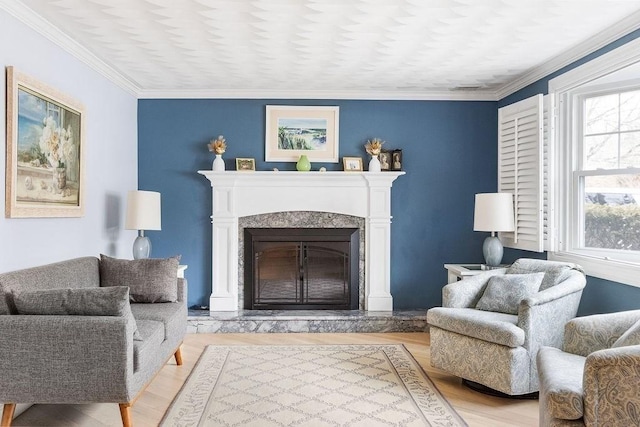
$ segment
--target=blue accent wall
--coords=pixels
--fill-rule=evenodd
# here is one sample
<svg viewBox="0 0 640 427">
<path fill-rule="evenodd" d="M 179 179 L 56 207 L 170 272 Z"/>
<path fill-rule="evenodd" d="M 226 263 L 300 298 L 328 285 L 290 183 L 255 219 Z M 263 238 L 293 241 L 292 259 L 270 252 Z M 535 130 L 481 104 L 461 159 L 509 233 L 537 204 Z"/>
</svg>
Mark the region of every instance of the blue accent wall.
<svg viewBox="0 0 640 427">
<path fill-rule="evenodd" d="M 177 100 L 143 99 L 138 102 L 139 189 L 162 192 L 162 231 L 147 232 L 153 243 L 153 257 L 182 254 L 182 264 L 188 264 L 189 305 L 207 305 L 211 290 L 211 189 L 209 181 L 195 171 L 211 168 L 213 155 L 207 151 L 206 143 L 220 134 L 225 136 L 229 147 L 224 155 L 227 169 L 234 169 L 235 157 L 254 157 L 258 170 L 295 170 L 295 163 L 265 163 L 264 156 L 265 105 L 336 105 L 340 107 L 340 156 L 366 156 L 363 146 L 367 139 L 375 137 L 385 140 L 387 149 L 403 149 L 405 175 L 395 181 L 392 192 L 391 288 L 395 309 L 426 308 L 441 305 L 441 288 L 447 282 L 443 263 L 482 262 L 482 242 L 487 233 L 473 232 L 474 193 L 495 191 L 497 178 L 497 103 L 467 101 L 246 100 Z M 314 164 L 313 171 L 324 165 L 330 170 L 342 170 L 342 164 Z"/>
<path fill-rule="evenodd" d="M 578 316 L 635 309 L 640 309 L 640 288 L 589 276 L 587 276 L 587 285 L 583 293 L 578 312 Z M 547 94 L 549 80 L 590 61 L 612 50 L 640 37 L 640 29 L 625 36 L 565 67 L 560 70 L 541 79 L 513 94 L 499 101 L 499 107 L 505 106 L 540 93 Z M 520 257 L 541 258 L 546 259 L 546 253 L 537 253 L 513 250 L 505 250 L 504 262 L 511 262 Z"/>
</svg>

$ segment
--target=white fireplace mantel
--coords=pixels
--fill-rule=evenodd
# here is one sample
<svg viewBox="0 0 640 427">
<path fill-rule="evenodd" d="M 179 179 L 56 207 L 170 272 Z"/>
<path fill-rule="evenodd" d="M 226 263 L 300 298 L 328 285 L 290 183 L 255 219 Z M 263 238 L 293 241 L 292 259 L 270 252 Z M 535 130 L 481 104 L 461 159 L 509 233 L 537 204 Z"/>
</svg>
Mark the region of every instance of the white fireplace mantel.
<svg viewBox="0 0 640 427">
<path fill-rule="evenodd" d="M 212 291 L 210 299 L 210 312 L 238 311 L 238 218 L 246 216 L 269 213 L 295 211 L 308 211 L 327 212 L 357 216 L 365 219 L 365 311 L 392 311 L 393 301 L 390 291 L 390 249 L 391 189 L 393 181 L 406 172 L 383 172 L 379 173 L 361 172 L 244 172 L 234 171 L 216 172 L 205 170 L 197 172 L 209 179 L 212 189 Z"/>
</svg>

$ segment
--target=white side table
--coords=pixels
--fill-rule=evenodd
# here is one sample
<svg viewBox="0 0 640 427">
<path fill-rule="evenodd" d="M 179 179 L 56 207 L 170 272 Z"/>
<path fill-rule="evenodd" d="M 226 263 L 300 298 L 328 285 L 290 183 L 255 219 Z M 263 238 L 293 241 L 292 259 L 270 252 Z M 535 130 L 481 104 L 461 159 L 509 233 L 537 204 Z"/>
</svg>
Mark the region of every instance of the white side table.
<svg viewBox="0 0 640 427">
<path fill-rule="evenodd" d="M 177 278 L 184 278 L 184 273 L 185 271 L 188 267 L 188 265 L 179 265 L 177 272 Z"/>
<path fill-rule="evenodd" d="M 486 271 L 482 269 L 482 264 L 444 264 L 444 268 L 447 269 L 448 277 L 448 283 L 453 283 L 464 278 L 469 276 L 473 276 L 481 273 Z"/>
</svg>

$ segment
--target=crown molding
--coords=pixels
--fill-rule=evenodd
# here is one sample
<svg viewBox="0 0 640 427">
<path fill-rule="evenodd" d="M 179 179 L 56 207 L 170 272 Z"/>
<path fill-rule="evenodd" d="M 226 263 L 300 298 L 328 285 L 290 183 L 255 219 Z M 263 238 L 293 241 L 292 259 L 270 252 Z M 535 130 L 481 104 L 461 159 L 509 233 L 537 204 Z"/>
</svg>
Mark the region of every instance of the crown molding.
<svg viewBox="0 0 640 427">
<path fill-rule="evenodd" d="M 213 89 L 203 89 L 175 90 L 168 89 L 164 90 L 143 90 L 138 93 L 139 99 L 302 99 L 357 100 L 384 100 L 388 101 L 397 100 L 442 101 L 447 100 L 470 101 L 497 101 L 494 91 L 466 91 L 460 90 L 452 91 L 448 90 L 436 91 L 407 91 L 353 90 L 264 90 L 258 89 L 254 90 L 232 89 L 219 90 Z"/>
<path fill-rule="evenodd" d="M 127 78 L 76 41 L 67 35 L 47 20 L 19 1 L 13 0 L 0 0 L 0 9 L 4 10 L 52 42 L 59 46 L 103 76 L 123 89 L 133 95 L 137 97 L 140 91 L 140 87 Z"/>
<path fill-rule="evenodd" d="M 495 93 L 498 101 L 537 81 L 577 61 L 640 28 L 640 10 L 630 15 L 617 23 L 584 41 L 578 44 L 540 65 L 533 68 L 514 80 L 498 88 Z"/>
</svg>

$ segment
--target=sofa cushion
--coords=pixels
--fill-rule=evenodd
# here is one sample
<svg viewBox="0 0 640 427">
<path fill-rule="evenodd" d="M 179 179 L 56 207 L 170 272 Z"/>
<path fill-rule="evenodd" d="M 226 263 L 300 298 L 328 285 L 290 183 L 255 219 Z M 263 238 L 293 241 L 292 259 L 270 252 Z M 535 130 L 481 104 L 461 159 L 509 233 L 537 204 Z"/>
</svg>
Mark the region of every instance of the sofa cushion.
<svg viewBox="0 0 640 427">
<path fill-rule="evenodd" d="M 640 345 L 640 320 L 635 323 L 626 331 L 613 343 L 612 348 L 636 345 Z"/>
<path fill-rule="evenodd" d="M 106 288 L 64 289 L 51 289 L 31 291 L 14 291 L 9 297 L 18 314 L 25 315 L 68 315 L 91 316 L 123 316 L 134 325 L 134 339 L 140 339 L 136 323 L 131 310 L 129 300 L 129 287 L 111 287 Z"/>
<path fill-rule="evenodd" d="M 583 417 L 584 410 L 583 397 L 583 376 L 586 357 L 564 352 L 559 349 L 550 347 L 544 347 L 539 350 L 537 357 L 537 363 L 540 385 L 540 389 L 545 391 L 546 412 L 554 418 L 565 420 L 577 420 Z"/>
<path fill-rule="evenodd" d="M 514 274 L 494 276 L 490 278 L 482 296 L 476 305 L 477 309 L 497 312 L 509 314 L 517 314 L 519 305 L 522 300 L 536 293 L 540 287 L 545 273 L 541 272 L 540 273 L 522 274 Z"/>
<path fill-rule="evenodd" d="M 142 366 L 152 366 L 158 356 L 158 349 L 159 347 L 165 339 L 165 329 L 162 322 L 150 320 L 138 320 L 138 327 L 142 340 L 134 342 L 134 372 L 137 372 Z"/>
<path fill-rule="evenodd" d="M 483 340 L 489 342 L 515 348 L 523 345 L 525 338 L 524 331 L 516 325 L 518 318 L 516 315 L 485 311 L 469 308 L 449 308 L 438 307 L 428 310 L 427 317 L 427 322 L 429 326 L 433 326 L 453 332 Z"/>
<path fill-rule="evenodd" d="M 184 303 L 176 302 L 178 303 L 146 304 L 135 303 L 131 304 L 131 308 L 134 317 L 138 320 L 152 320 L 162 322 L 164 329 L 164 339 L 177 334 L 183 334 L 186 329 L 186 307 Z"/>
<path fill-rule="evenodd" d="M 100 267 L 100 286 L 106 287 L 117 286 L 128 286 L 130 290 L 130 298 L 132 302 L 146 303 L 165 302 L 177 302 L 177 271 L 180 257 L 175 257 L 163 259 L 148 259 L 128 260 L 112 258 L 101 254 Z"/>
</svg>

